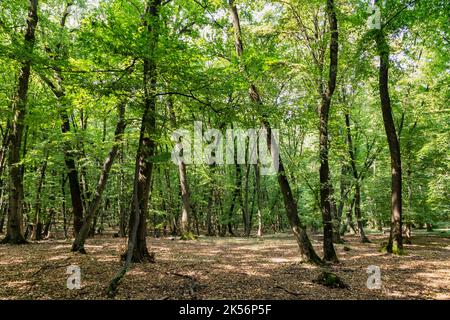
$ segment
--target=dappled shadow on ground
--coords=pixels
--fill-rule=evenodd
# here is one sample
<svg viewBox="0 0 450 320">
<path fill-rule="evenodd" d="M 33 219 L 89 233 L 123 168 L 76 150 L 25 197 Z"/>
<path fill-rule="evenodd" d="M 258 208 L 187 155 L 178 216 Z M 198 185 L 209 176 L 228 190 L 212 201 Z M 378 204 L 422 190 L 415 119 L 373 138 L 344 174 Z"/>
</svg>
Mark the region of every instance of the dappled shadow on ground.
<svg viewBox="0 0 450 320">
<path fill-rule="evenodd" d="M 378 235 L 371 235 L 372 244 L 360 244 L 357 236 L 345 236 L 345 244 L 335 245 L 341 262 L 334 266 L 321 267 L 298 263 L 298 248 L 292 236 L 285 234 L 256 238 L 220 238 L 202 237 L 196 241 L 184 241 L 161 238 L 148 240 L 149 249 L 156 253 L 156 264 L 135 264 L 124 279 L 118 292 L 117 299 L 412 299 L 450 299 L 450 239 L 431 235 L 422 235 L 413 239 L 413 245 L 406 245 L 406 256 L 393 256 L 378 251 L 385 238 Z M 51 240 L 20 246 L 0 245 L 0 299 L 106 299 L 104 291 L 109 281 L 120 267 L 119 254 L 125 249 L 126 240 L 107 235 L 88 240 L 88 255 L 70 253 L 71 241 Z M 335 272 L 348 285 L 349 289 L 330 289 L 312 281 L 324 270 Z M 67 269 L 68 265 L 79 265 L 82 272 L 82 286 L 80 290 L 67 290 Z M 367 289 L 367 269 L 371 264 L 381 268 L 382 285 L 380 290 Z M 312 236 L 316 251 L 321 252 L 320 236 Z"/>
</svg>

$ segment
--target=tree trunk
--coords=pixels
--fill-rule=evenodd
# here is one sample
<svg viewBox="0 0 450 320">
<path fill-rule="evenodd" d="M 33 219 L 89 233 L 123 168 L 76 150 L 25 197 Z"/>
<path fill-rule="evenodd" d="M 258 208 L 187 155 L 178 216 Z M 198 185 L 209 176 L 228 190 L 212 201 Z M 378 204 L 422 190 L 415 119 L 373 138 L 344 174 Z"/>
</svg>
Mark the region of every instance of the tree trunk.
<svg viewBox="0 0 450 320">
<path fill-rule="evenodd" d="M 119 236 L 122 237 L 126 237 L 126 210 L 124 198 L 125 188 L 125 175 L 123 167 L 124 162 L 123 155 L 123 144 L 121 147 L 119 158 L 119 164 L 120 168 L 119 179 L 120 179 L 119 184 L 119 197 L 118 195 L 119 203 L 118 207 L 119 209 Z"/>
<path fill-rule="evenodd" d="M 43 233 L 44 238 L 49 238 L 50 236 L 50 228 L 53 221 L 54 216 L 55 212 L 53 209 L 50 209 L 49 211 L 49 215 L 46 222 L 44 226 Z"/>
<path fill-rule="evenodd" d="M 44 182 L 46 171 L 47 166 L 48 150 L 45 150 L 44 160 L 40 171 L 40 175 L 37 187 L 35 203 L 35 220 L 32 237 L 32 240 L 38 241 L 42 239 L 42 223 L 40 218 L 41 206 L 41 197 L 42 187 Z"/>
<path fill-rule="evenodd" d="M 38 21 L 38 0 L 30 0 L 28 10 L 27 28 L 25 36 L 25 44 L 24 49 L 27 54 L 27 60 L 22 63 L 18 81 L 18 87 L 12 105 L 12 113 L 13 117 L 12 124 L 12 129 L 10 135 L 10 142 L 8 162 L 10 182 L 7 234 L 2 243 L 20 244 L 27 243 L 22 232 L 22 214 L 23 206 L 22 202 L 23 188 L 23 180 L 20 171 L 20 148 L 21 146 L 27 106 L 27 100 L 31 67 L 31 56 L 33 52 L 35 41 L 35 32 Z"/>
<path fill-rule="evenodd" d="M 370 243 L 369 239 L 366 236 L 364 231 L 364 227 L 362 219 L 361 208 L 361 201 L 360 186 L 359 181 L 357 181 L 355 187 L 355 206 L 354 204 L 355 215 L 357 222 L 358 229 L 362 243 Z"/>
<path fill-rule="evenodd" d="M 300 259 L 305 262 L 322 263 L 321 259 L 316 254 L 307 234 L 306 229 L 302 224 L 299 218 L 297 210 L 297 205 L 293 197 L 289 183 L 287 179 L 283 164 L 280 156 L 278 156 L 278 161 L 279 163 L 277 175 L 280 188 L 283 195 L 286 211 L 291 228 L 298 243 L 300 251 Z M 237 8 L 233 0 L 229 0 L 229 5 L 230 13 L 233 25 L 235 40 L 235 47 L 238 58 L 242 58 L 243 52 L 243 45 L 241 37 L 241 31 L 239 18 Z M 271 150 L 272 142 L 272 131 L 265 112 L 261 118 L 262 125 L 267 133 L 267 145 L 270 151 Z M 249 95 L 253 103 L 262 108 L 262 101 L 255 85 L 249 82 Z M 245 65 L 241 67 L 245 69 Z M 271 156 L 274 158 L 275 154 Z"/>
<path fill-rule="evenodd" d="M 257 204 L 257 219 L 258 223 L 257 236 L 260 237 L 262 236 L 263 230 L 262 212 L 261 205 L 261 187 L 260 170 L 259 166 L 256 164 L 254 165 L 255 177 L 255 195 L 256 199 L 255 200 Z"/>
<path fill-rule="evenodd" d="M 320 169 L 319 173 L 320 179 L 320 201 L 323 223 L 324 236 L 323 241 L 324 261 L 338 262 L 338 260 L 333 243 L 333 222 L 331 208 L 332 210 L 332 188 L 330 178 L 330 173 L 328 155 L 329 148 L 328 145 L 328 127 L 329 113 L 332 97 L 335 90 L 337 74 L 338 52 L 338 37 L 337 20 L 333 0 L 327 0 L 327 11 L 331 34 L 330 43 L 330 59 L 329 72 L 328 87 L 325 92 L 320 92 L 322 96 L 322 101 L 320 111 L 320 135 L 319 139 L 320 149 Z"/>
<path fill-rule="evenodd" d="M 212 187 L 211 190 L 209 192 L 207 210 L 206 222 L 207 228 L 207 235 L 210 236 L 215 236 L 215 232 L 213 223 L 212 219 L 213 215 L 214 197 L 214 190 Z"/>
<path fill-rule="evenodd" d="M 133 210 L 139 212 L 139 220 L 133 213 L 130 217 L 129 228 L 129 242 L 134 236 L 137 242 L 133 245 L 132 262 L 141 262 L 145 260 L 153 261 L 153 256 L 148 251 L 146 242 L 147 230 L 147 223 L 146 219 L 148 211 L 148 206 L 150 190 L 150 185 L 152 178 L 153 165 L 151 157 L 155 156 L 155 142 L 154 137 L 156 129 L 156 98 L 155 94 L 157 81 L 157 75 L 156 62 L 153 54 L 149 54 L 150 59 L 147 57 L 143 59 L 144 65 L 143 71 L 144 79 L 144 113 L 142 119 L 139 142 L 136 158 L 135 182 L 132 202 L 134 206 L 139 205 Z M 161 4 L 161 0 L 149 0 L 146 5 L 145 18 L 143 23 L 149 36 L 149 48 L 150 52 L 154 52 L 157 46 L 158 40 L 159 8 Z M 138 223 L 135 237 L 132 233 L 136 228 L 133 225 Z M 148 18 L 151 20 L 149 24 Z"/>
<path fill-rule="evenodd" d="M 68 177 L 73 210 L 73 221 L 74 235 L 77 236 L 82 227 L 83 221 L 83 204 L 80 185 L 78 177 L 78 173 L 75 162 L 75 156 L 71 146 L 70 141 L 64 143 L 63 149 L 64 155 L 64 159 L 66 166 Z M 60 106 L 60 117 L 62 122 L 61 126 L 61 130 L 63 134 L 67 134 L 70 130 L 70 124 L 69 117 L 66 110 L 64 106 Z"/>
<path fill-rule="evenodd" d="M 3 133 L 3 137 L 2 142 L 0 149 L 0 233 L 3 233 L 5 218 L 7 210 L 7 201 L 5 201 L 6 195 L 7 194 L 6 189 L 3 178 L 3 172 L 5 168 L 6 160 L 6 155 L 8 150 L 10 135 L 9 136 L 10 126 L 10 122 L 8 121 L 5 129 Z"/>
<path fill-rule="evenodd" d="M 343 235 L 342 231 L 342 227 L 343 223 L 342 222 L 344 207 L 348 199 L 349 185 L 347 180 L 348 174 L 350 168 L 349 167 L 346 163 L 343 163 L 341 167 L 340 188 L 340 197 L 339 204 L 337 208 L 338 226 L 337 230 L 339 231 L 340 235 Z"/>
<path fill-rule="evenodd" d="M 186 164 L 182 161 L 178 166 L 180 183 L 182 198 L 181 224 L 180 225 L 182 234 L 190 231 L 189 227 L 190 205 L 190 201 L 189 188 L 187 179 Z"/>
<path fill-rule="evenodd" d="M 244 192 L 243 217 L 244 231 L 245 237 L 249 237 L 251 232 L 250 222 L 249 205 L 249 178 L 250 168 L 251 168 L 249 164 L 246 165 L 245 186 Z"/>
<path fill-rule="evenodd" d="M 350 156 L 351 166 L 353 174 L 355 187 L 355 194 L 354 201 L 355 211 L 355 216 L 357 220 L 357 224 L 362 244 L 363 243 L 370 243 L 369 239 L 365 235 L 364 228 L 362 220 L 361 207 L 361 199 L 360 188 L 361 178 L 356 166 L 356 154 L 355 149 L 352 138 L 351 129 L 350 115 L 348 111 L 345 113 L 345 117 L 347 132 L 347 139 L 348 151 Z"/>
<path fill-rule="evenodd" d="M 66 200 L 65 186 L 66 182 L 66 178 L 64 173 L 62 173 L 61 178 L 61 193 L 62 199 L 61 208 L 63 219 L 63 224 L 64 236 L 67 240 L 68 234 L 67 219 Z"/>
<path fill-rule="evenodd" d="M 235 186 L 232 197 L 231 205 L 229 210 L 228 219 L 228 231 L 233 237 L 234 235 L 232 224 L 233 216 L 237 201 L 242 207 L 241 198 L 242 176 L 242 172 L 241 165 L 237 164 L 237 154 L 235 151 L 235 160 L 236 164 L 235 177 Z"/>
<path fill-rule="evenodd" d="M 397 252 L 403 250 L 402 227 L 402 180 L 401 159 L 400 146 L 393 118 L 389 90 L 389 80 L 388 76 L 389 64 L 389 46 L 384 35 L 383 30 L 379 30 L 375 38 L 380 61 L 379 68 L 379 88 L 383 120 L 389 147 L 391 162 L 391 225 L 389 241 L 387 247 L 387 252 Z"/>
<path fill-rule="evenodd" d="M 180 230 L 182 234 L 186 233 L 190 231 L 189 216 L 190 218 L 190 197 L 188 180 L 187 176 L 186 165 L 183 161 L 179 161 L 178 166 L 179 178 L 181 194 L 182 202 L 182 206 L 180 224 Z M 170 120 L 172 128 L 176 129 L 177 124 L 176 123 L 176 118 L 175 113 L 173 109 L 173 100 L 169 97 L 167 105 Z"/>
<path fill-rule="evenodd" d="M 89 209 L 85 217 L 81 228 L 72 246 L 72 251 L 75 252 L 86 253 L 84 246 L 86 240 L 89 234 L 89 231 L 92 225 L 92 221 L 96 215 L 101 204 L 102 196 L 106 186 L 111 168 L 113 164 L 119 148 L 125 128 L 125 103 L 120 102 L 118 106 L 118 116 L 119 116 L 115 132 L 115 136 L 113 145 L 107 157 L 104 162 L 96 189 L 94 197 L 89 205 Z M 93 226 L 94 232 L 95 234 L 95 226 Z"/>
</svg>

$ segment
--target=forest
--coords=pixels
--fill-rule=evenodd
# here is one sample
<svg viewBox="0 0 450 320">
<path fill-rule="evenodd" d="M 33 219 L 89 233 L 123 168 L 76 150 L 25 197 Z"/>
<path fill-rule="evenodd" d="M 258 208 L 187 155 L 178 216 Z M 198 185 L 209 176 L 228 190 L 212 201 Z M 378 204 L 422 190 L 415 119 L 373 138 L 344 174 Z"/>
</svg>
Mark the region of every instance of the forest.
<svg viewBox="0 0 450 320">
<path fill-rule="evenodd" d="M 450 299 L 450 4 L 443 0 L 0 0 L 0 300 L 109 299 L 170 300 L 241 299 L 276 300 L 359 299 Z"/>
</svg>

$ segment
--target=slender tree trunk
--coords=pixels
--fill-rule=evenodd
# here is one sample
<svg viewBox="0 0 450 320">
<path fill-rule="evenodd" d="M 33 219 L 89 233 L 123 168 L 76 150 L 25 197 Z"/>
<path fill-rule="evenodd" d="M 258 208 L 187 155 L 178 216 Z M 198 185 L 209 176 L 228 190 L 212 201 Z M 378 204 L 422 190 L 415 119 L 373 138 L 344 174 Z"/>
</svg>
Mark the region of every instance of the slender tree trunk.
<svg viewBox="0 0 450 320">
<path fill-rule="evenodd" d="M 8 121 L 5 129 L 3 133 L 3 137 L 2 142 L 0 149 L 0 233 L 3 233 L 5 218 L 7 210 L 7 201 L 5 201 L 6 195 L 6 190 L 7 186 L 5 186 L 3 178 L 3 172 L 5 168 L 6 162 L 6 155 L 8 150 L 10 135 L 9 136 L 10 126 L 10 122 Z"/>
<path fill-rule="evenodd" d="M 215 234 L 214 227 L 212 219 L 213 215 L 213 200 L 214 194 L 213 190 L 211 190 L 209 191 L 207 208 L 206 217 L 206 222 L 207 236 L 214 236 Z"/>
<path fill-rule="evenodd" d="M 283 163 L 280 156 L 278 156 L 278 163 L 279 163 L 277 175 L 280 188 L 283 195 L 286 211 L 291 228 L 298 243 L 300 251 L 300 259 L 305 262 L 322 263 L 321 259 L 317 255 L 310 241 L 306 231 L 306 227 L 300 221 L 297 210 L 297 205 L 293 197 L 291 189 L 284 168 Z M 235 4 L 234 0 L 228 0 L 231 18 L 233 24 L 236 52 L 238 57 L 242 59 L 243 51 L 243 47 L 239 17 L 237 8 Z M 255 103 L 258 107 L 262 107 L 263 104 L 255 84 L 249 83 L 249 95 L 253 103 Z M 267 143 L 269 150 L 272 150 L 272 130 L 264 111 L 264 113 L 261 120 L 263 128 L 267 131 Z M 245 66 L 241 66 L 241 67 L 245 73 Z"/>
<path fill-rule="evenodd" d="M 235 153 L 235 160 L 236 164 L 235 175 L 235 185 L 232 197 L 231 205 L 229 210 L 228 219 L 228 231 L 233 237 L 234 235 L 232 224 L 233 216 L 235 210 L 236 204 L 237 201 L 241 207 L 242 205 L 241 199 L 242 177 L 242 172 L 241 165 L 237 164 L 237 160 L 236 151 Z"/>
<path fill-rule="evenodd" d="M 178 165 L 178 169 L 180 186 L 182 202 L 182 206 L 180 224 L 180 230 L 182 234 L 186 233 L 190 231 L 189 225 L 190 209 L 190 198 L 189 185 L 187 175 L 186 165 L 183 161 L 179 161 Z M 167 105 L 171 124 L 172 128 L 176 130 L 177 123 L 175 113 L 173 109 L 173 100 L 169 97 Z"/>
<path fill-rule="evenodd" d="M 120 169 L 119 174 L 119 197 L 118 195 L 119 203 L 118 207 L 119 209 L 119 236 L 122 237 L 126 237 L 126 211 L 124 198 L 125 190 L 125 173 L 123 167 L 124 161 L 123 157 L 124 157 L 123 143 L 121 146 L 119 157 L 119 165 Z"/>
<path fill-rule="evenodd" d="M 151 159 L 155 154 L 156 147 L 154 137 L 156 129 L 156 98 L 155 94 L 157 81 L 157 77 L 156 62 L 153 54 L 149 54 L 149 57 L 143 58 L 144 66 L 143 70 L 144 78 L 144 113 L 142 119 L 139 142 L 136 158 L 136 167 L 134 188 L 138 188 L 133 193 L 133 206 L 139 205 L 133 210 L 139 212 L 139 219 L 136 219 L 136 215 L 131 214 L 129 225 L 130 232 L 129 239 L 136 238 L 136 242 L 133 246 L 132 259 L 133 262 L 141 262 L 145 260 L 154 261 L 154 255 L 148 252 L 146 241 L 147 231 L 147 223 L 146 218 L 148 210 L 148 206 L 153 168 L 153 164 Z M 149 36 L 149 50 L 153 53 L 157 46 L 158 40 L 159 8 L 161 5 L 162 0 L 149 0 L 146 5 L 144 25 Z M 134 224 L 138 224 L 137 228 L 136 235 L 131 234 L 136 230 Z"/>
<path fill-rule="evenodd" d="M 256 164 L 254 165 L 255 177 L 255 194 L 257 206 L 257 219 L 258 223 L 257 236 L 260 237 L 262 236 L 263 230 L 262 212 L 261 205 L 261 185 L 260 170 L 259 166 Z"/>
<path fill-rule="evenodd" d="M 349 189 L 349 185 L 347 179 L 350 167 L 345 163 L 343 163 L 341 167 L 340 188 L 340 197 L 339 204 L 337 208 L 338 224 L 338 228 L 340 235 L 344 235 L 342 233 L 342 227 L 343 223 L 342 222 L 344 208 L 346 201 L 347 203 Z"/>
<path fill-rule="evenodd" d="M 55 212 L 55 210 L 51 209 L 49 211 L 49 215 L 46 222 L 44 226 L 43 233 L 44 238 L 46 238 L 46 239 L 50 237 L 50 228 L 52 224 L 54 218 Z"/>
<path fill-rule="evenodd" d="M 359 181 L 356 181 L 355 190 L 355 206 L 354 204 L 355 215 L 357 222 L 358 229 L 362 243 L 370 243 L 369 239 L 366 236 L 364 230 L 364 226 L 362 218 L 361 209 L 361 199 L 360 186 Z"/>
<path fill-rule="evenodd" d="M 113 164 L 119 148 L 125 128 L 125 103 L 120 102 L 118 106 L 118 111 L 119 119 L 115 131 L 114 143 L 107 157 L 104 162 L 94 196 L 89 206 L 89 209 L 84 219 L 83 224 L 72 246 L 72 251 L 75 252 L 86 253 L 84 246 L 86 240 L 89 234 L 89 231 L 92 225 L 92 221 L 96 215 L 101 204 L 102 196 L 106 186 L 111 168 Z M 95 233 L 95 226 L 93 226 L 94 230 Z"/>
<path fill-rule="evenodd" d="M 350 116 L 349 112 L 345 112 L 345 116 L 347 136 L 347 141 L 348 151 L 350 156 L 351 166 L 353 174 L 355 187 L 355 196 L 354 198 L 355 216 L 357 220 L 357 224 L 362 244 L 363 243 L 370 243 L 369 239 L 366 237 L 362 220 L 361 207 L 361 195 L 360 190 L 361 178 L 356 166 L 356 154 L 352 139 L 351 128 Z"/>
<path fill-rule="evenodd" d="M 61 193 L 62 199 L 61 208 L 63 219 L 63 224 L 64 236 L 67 240 L 68 236 L 67 218 L 66 201 L 66 195 L 65 190 L 66 178 L 64 173 L 62 173 L 61 178 Z"/>
<path fill-rule="evenodd" d="M 5 219 L 7 212 L 7 203 L 5 200 L 5 192 L 2 188 L 0 196 L 0 234 L 4 233 L 3 232 Z"/>
<path fill-rule="evenodd" d="M 246 237 L 249 237 L 251 232 L 250 220 L 249 207 L 249 178 L 250 168 L 251 168 L 249 164 L 246 165 L 245 185 L 244 194 L 243 215 L 244 233 Z"/>
<path fill-rule="evenodd" d="M 388 74 L 389 66 L 389 46 L 386 40 L 383 30 L 379 30 L 376 34 L 376 44 L 380 60 L 379 71 L 379 88 L 383 120 L 389 147 L 391 162 L 391 227 L 389 241 L 387 247 L 388 252 L 396 252 L 403 250 L 402 225 L 402 174 L 400 146 L 393 118 L 389 90 L 389 78 Z"/>
<path fill-rule="evenodd" d="M 322 93 L 322 101 L 320 111 L 320 134 L 319 138 L 320 150 L 320 161 L 321 161 L 319 174 L 320 178 L 320 201 L 323 223 L 324 236 L 323 241 L 324 261 L 338 262 L 338 260 L 333 243 L 333 222 L 331 208 L 332 210 L 332 188 L 330 178 L 330 174 L 328 154 L 329 150 L 328 143 L 328 127 L 329 113 L 332 97 L 335 90 L 337 74 L 338 52 L 338 37 L 337 20 L 335 12 L 334 0 L 327 0 L 327 11 L 331 34 L 330 43 L 330 60 L 328 86 L 327 90 Z"/>
<path fill-rule="evenodd" d="M 412 189 L 412 176 L 411 161 L 410 158 L 407 164 L 407 172 L 406 170 L 407 178 L 408 199 L 408 208 L 409 218 L 406 224 L 406 228 L 405 237 L 406 235 L 405 243 L 408 244 L 412 244 L 412 224 L 411 220 L 412 218 L 411 216 L 413 208 Z"/>
<path fill-rule="evenodd" d="M 41 167 L 39 179 L 37 187 L 35 203 L 35 220 L 32 237 L 32 240 L 38 241 L 42 239 L 42 223 L 40 218 L 41 206 L 41 197 L 42 187 L 44 182 L 46 171 L 47 166 L 48 150 L 45 150 L 44 160 Z"/>
<path fill-rule="evenodd" d="M 27 106 L 27 100 L 32 61 L 30 58 L 33 52 L 35 41 L 35 32 L 38 21 L 38 0 L 29 0 L 27 27 L 25 35 L 25 44 L 24 49 L 27 53 L 27 60 L 22 63 L 18 81 L 18 87 L 12 105 L 12 113 L 13 117 L 12 124 L 12 129 L 10 135 L 10 142 L 8 162 L 10 183 L 7 233 L 2 243 L 20 244 L 27 243 L 22 232 L 22 215 L 23 205 L 22 201 L 23 189 L 23 180 L 20 171 L 20 150 L 21 146 Z"/>
<path fill-rule="evenodd" d="M 189 188 L 187 179 L 186 164 L 183 162 L 181 162 L 178 167 L 179 171 L 180 187 L 181 187 L 182 201 L 181 223 L 180 225 L 182 234 L 190 231 L 189 227 L 190 205 L 190 201 Z"/>
</svg>

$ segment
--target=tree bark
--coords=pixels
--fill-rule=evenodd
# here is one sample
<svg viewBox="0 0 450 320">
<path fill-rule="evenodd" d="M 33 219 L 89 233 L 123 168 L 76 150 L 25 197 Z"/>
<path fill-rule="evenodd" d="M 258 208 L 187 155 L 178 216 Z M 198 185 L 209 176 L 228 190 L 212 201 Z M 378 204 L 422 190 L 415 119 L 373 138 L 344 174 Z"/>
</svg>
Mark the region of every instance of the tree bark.
<svg viewBox="0 0 450 320">
<path fill-rule="evenodd" d="M 306 229 L 300 221 L 297 210 L 297 205 L 293 197 L 291 189 L 284 168 L 280 155 L 277 160 L 278 160 L 279 164 L 277 173 L 279 186 L 283 195 L 286 211 L 291 228 L 298 243 L 300 251 L 300 259 L 305 262 L 322 263 L 321 259 L 319 257 L 315 252 L 307 234 Z M 235 47 L 238 58 L 242 58 L 243 52 L 243 45 L 241 37 L 241 30 L 237 7 L 236 6 L 234 0 L 229 0 L 229 8 L 235 36 Z M 267 131 L 267 143 L 269 150 L 271 150 L 272 142 L 272 130 L 264 111 L 264 113 L 261 118 L 262 127 Z M 249 82 L 249 94 L 250 98 L 258 107 L 262 107 L 263 104 L 257 89 L 255 85 Z M 241 64 L 241 68 L 245 73 L 245 66 Z"/>
<path fill-rule="evenodd" d="M 33 52 L 35 41 L 35 32 L 38 21 L 38 0 L 29 0 L 27 27 L 25 35 L 24 48 L 27 54 L 27 58 L 22 64 L 18 81 L 18 87 L 12 105 L 12 113 L 13 117 L 12 124 L 12 129 L 10 135 L 10 143 L 8 160 L 10 184 L 8 214 L 7 234 L 2 243 L 20 244 L 27 243 L 22 232 L 22 215 L 23 205 L 22 201 L 23 189 L 23 178 L 20 172 L 20 149 L 22 140 L 27 104 L 27 100 L 32 61 L 31 56 Z"/>
<path fill-rule="evenodd" d="M 389 66 L 389 46 L 386 40 L 383 30 L 378 30 L 375 37 L 379 58 L 379 90 L 383 120 L 389 147 L 391 162 L 391 226 L 389 240 L 387 247 L 387 251 L 392 253 L 403 249 L 402 226 L 402 174 L 400 146 L 393 118 L 389 90 L 389 78 L 388 74 Z"/>
<path fill-rule="evenodd" d="M 89 209 L 85 217 L 81 228 L 72 246 L 72 251 L 75 252 L 86 253 L 84 245 L 92 225 L 92 221 L 96 215 L 100 206 L 104 190 L 105 190 L 111 168 L 117 155 L 125 128 L 125 103 L 120 102 L 118 106 L 118 120 L 115 131 L 114 143 L 107 157 L 104 162 L 94 196 L 89 206 Z M 93 226 L 94 230 L 95 233 L 95 226 Z"/>
</svg>

